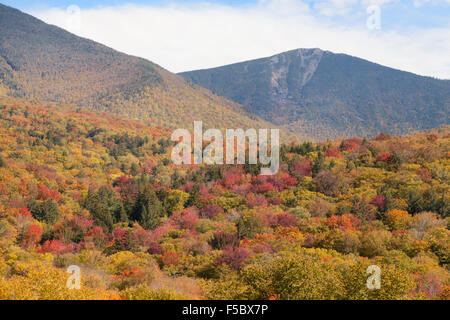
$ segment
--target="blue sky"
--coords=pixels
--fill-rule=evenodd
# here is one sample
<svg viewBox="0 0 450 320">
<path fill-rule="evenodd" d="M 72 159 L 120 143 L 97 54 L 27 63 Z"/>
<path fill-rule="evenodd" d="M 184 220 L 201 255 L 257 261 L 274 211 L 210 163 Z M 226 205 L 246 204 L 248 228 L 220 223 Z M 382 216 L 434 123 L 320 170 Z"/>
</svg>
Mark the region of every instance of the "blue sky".
<svg viewBox="0 0 450 320">
<path fill-rule="evenodd" d="M 413 26 L 421 28 L 426 28 L 446 25 L 450 25 L 450 0 L 400 0 L 398 1 L 368 0 L 367 3 L 385 3 L 383 6 L 384 27 L 389 28 L 409 27 Z M 76 5 L 83 9 L 110 6 L 118 6 L 131 3 L 140 5 L 164 6 L 170 3 L 189 4 L 202 2 L 206 2 L 216 4 L 223 4 L 235 7 L 239 7 L 246 6 L 258 3 L 258 0 L 181 0 L 0 0 L 1 3 L 12 6 L 25 11 L 30 11 L 41 10 L 51 8 L 59 8 L 64 9 L 71 5 Z M 345 0 L 330 0 L 331 3 L 335 2 L 349 3 L 349 10 L 347 15 L 338 15 L 334 17 L 328 17 L 333 21 L 345 24 L 353 23 L 361 18 L 361 6 L 356 3 L 359 1 Z M 317 9 L 319 3 L 328 1 L 316 0 L 305 0 L 312 12 L 320 15 L 320 10 Z"/>
<path fill-rule="evenodd" d="M 4 4 L 12 6 L 38 17 L 48 23 L 57 25 L 79 35 L 101 42 L 118 50 L 147 58 L 174 72 L 211 67 L 270 55 L 300 47 L 318 47 L 330 51 L 347 53 L 399 69 L 436 77 L 450 79 L 450 0 L 229 0 L 7 0 L 0 0 Z M 372 4 L 379 7 L 379 28 L 369 28 L 368 23 L 371 14 L 366 11 Z M 72 4 L 80 8 L 79 23 L 73 28 L 73 20 L 67 10 Z"/>
<path fill-rule="evenodd" d="M 113 6 L 131 3 L 139 4 L 143 5 L 147 4 L 156 5 L 164 5 L 170 2 L 187 3 L 196 1 L 188 0 L 178 0 L 174 1 L 162 0 L 103 0 L 99 1 L 93 0 L 2 0 L 1 3 L 15 7 L 19 9 L 41 8 L 50 7 L 58 7 L 63 8 L 75 4 L 82 8 L 91 8 L 101 6 Z M 231 0 L 227 1 L 219 0 L 210 0 L 209 3 L 222 3 L 239 6 L 258 2 L 256 0 Z"/>
</svg>

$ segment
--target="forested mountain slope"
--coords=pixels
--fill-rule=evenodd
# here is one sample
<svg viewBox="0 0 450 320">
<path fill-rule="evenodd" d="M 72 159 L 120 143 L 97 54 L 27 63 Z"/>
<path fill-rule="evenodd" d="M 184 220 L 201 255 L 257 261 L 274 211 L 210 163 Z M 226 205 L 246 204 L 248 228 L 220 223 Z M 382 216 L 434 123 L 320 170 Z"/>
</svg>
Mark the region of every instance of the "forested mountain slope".
<svg viewBox="0 0 450 320">
<path fill-rule="evenodd" d="M 450 109 L 450 81 L 435 79 L 397 70 L 344 54 L 336 54 L 318 49 L 298 49 L 270 57 L 209 69 L 180 73 L 183 77 L 214 92 L 244 105 L 248 110 L 277 125 L 284 126 L 303 136 L 321 140 L 332 138 L 373 135 L 382 131 L 392 134 L 397 134 L 438 127 L 449 123 Z"/>
<path fill-rule="evenodd" d="M 124 54 L 90 40 L 79 37 L 55 26 L 49 25 L 31 16 L 20 11 L 0 4 L 0 80 L 2 91 L 8 90 L 10 95 L 56 102 L 73 104 L 97 110 L 111 112 L 171 128 L 192 126 L 193 120 L 202 120 L 206 126 L 223 128 L 246 127 L 267 127 L 270 126 L 247 112 L 240 105 L 224 98 L 216 96 L 206 89 L 188 83 L 181 77 L 173 74 L 153 63 L 144 59 Z"/>
<path fill-rule="evenodd" d="M 56 104 L 34 104 L 22 99 L 0 98 L 0 299 L 329 299 L 450 299 L 450 233 L 448 228 L 450 211 L 449 179 L 450 159 L 450 132 L 449 127 L 395 138 L 384 134 L 370 139 L 351 138 L 317 144 L 307 143 L 283 145 L 280 150 L 280 171 L 274 176 L 260 176 L 258 166 L 244 165 L 211 166 L 205 165 L 176 166 L 169 160 L 173 143 L 169 142 L 170 131 L 107 113 L 98 113 Z M 380 266 L 383 284 L 379 290 L 369 290 L 366 285 L 369 265 Z M 81 267 L 81 289 L 67 289 L 67 267 L 72 265 Z"/>
</svg>

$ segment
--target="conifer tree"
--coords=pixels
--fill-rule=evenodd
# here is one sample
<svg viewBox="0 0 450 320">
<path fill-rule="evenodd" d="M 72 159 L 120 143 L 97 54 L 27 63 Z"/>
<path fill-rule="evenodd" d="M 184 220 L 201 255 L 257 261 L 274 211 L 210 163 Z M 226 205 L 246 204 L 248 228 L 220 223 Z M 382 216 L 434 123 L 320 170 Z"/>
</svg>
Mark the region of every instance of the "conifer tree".
<svg viewBox="0 0 450 320">
<path fill-rule="evenodd" d="M 161 203 L 156 195 L 154 191 L 151 187 L 147 187 L 142 190 L 138 196 L 137 200 L 131 214 L 131 219 L 138 222 L 145 229 L 155 229 L 159 225 L 160 219 L 163 215 L 163 209 Z"/>
</svg>

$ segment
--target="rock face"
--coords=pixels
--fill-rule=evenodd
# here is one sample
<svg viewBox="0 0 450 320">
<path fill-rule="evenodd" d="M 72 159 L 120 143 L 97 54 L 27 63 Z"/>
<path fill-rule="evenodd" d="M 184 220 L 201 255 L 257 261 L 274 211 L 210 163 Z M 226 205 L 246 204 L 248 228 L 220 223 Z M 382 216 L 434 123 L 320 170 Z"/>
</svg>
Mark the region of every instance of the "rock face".
<svg viewBox="0 0 450 320">
<path fill-rule="evenodd" d="M 389 68 L 344 54 L 336 54 L 318 49 L 298 49 L 279 54 L 274 56 L 210 69 L 180 73 L 183 77 L 212 91 L 244 105 L 248 110 L 277 125 L 283 126 L 296 133 L 315 140 L 353 136 L 373 135 L 383 131 L 392 134 L 398 134 L 441 126 L 449 123 L 450 105 L 450 81 L 418 76 L 414 74 Z"/>
<path fill-rule="evenodd" d="M 268 66 L 271 70 L 270 86 L 271 104 L 285 107 L 298 107 L 301 103 L 295 99 L 297 93 L 302 90 L 314 74 L 321 60 L 323 53 L 320 49 L 299 49 L 293 51 L 274 56 L 268 60 Z M 271 115 L 272 119 L 277 119 L 277 112 Z"/>
<path fill-rule="evenodd" d="M 299 93 L 308 82 L 314 74 L 324 53 L 321 49 L 298 49 L 270 57 L 207 70 L 188 72 L 179 74 L 193 82 L 210 89 L 215 93 L 229 98 L 247 106 L 250 111 L 278 125 L 284 124 L 285 117 L 281 114 L 290 113 L 300 106 Z"/>
</svg>

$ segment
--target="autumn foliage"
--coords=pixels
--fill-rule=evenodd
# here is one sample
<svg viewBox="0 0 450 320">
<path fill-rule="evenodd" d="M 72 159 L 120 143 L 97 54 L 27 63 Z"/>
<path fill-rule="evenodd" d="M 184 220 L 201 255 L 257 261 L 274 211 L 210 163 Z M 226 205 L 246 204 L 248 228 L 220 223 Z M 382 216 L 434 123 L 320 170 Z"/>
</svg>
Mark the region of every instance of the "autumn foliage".
<svg viewBox="0 0 450 320">
<path fill-rule="evenodd" d="M 368 139 L 353 138 L 316 144 L 308 143 L 283 145 L 280 149 L 280 171 L 272 176 L 260 176 L 258 167 L 250 165 L 210 166 L 206 165 L 174 166 L 170 159 L 171 148 L 170 131 L 139 122 L 105 114 L 81 112 L 65 106 L 33 104 L 5 97 L 0 104 L 0 299 L 373 299 L 449 299 L 449 225 L 450 201 L 448 172 L 450 168 L 449 127 L 400 137 L 383 135 Z M 367 266 L 376 264 L 381 267 L 385 285 L 379 291 L 370 291 L 365 286 Z M 77 264 L 82 269 L 82 289 L 76 292 L 66 289 L 66 267 Z"/>
</svg>

